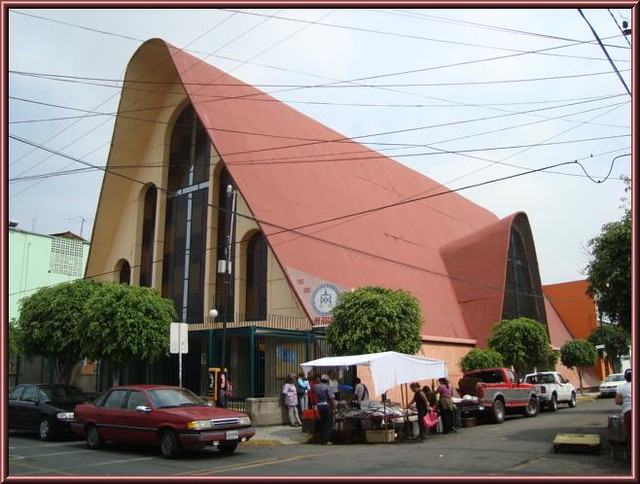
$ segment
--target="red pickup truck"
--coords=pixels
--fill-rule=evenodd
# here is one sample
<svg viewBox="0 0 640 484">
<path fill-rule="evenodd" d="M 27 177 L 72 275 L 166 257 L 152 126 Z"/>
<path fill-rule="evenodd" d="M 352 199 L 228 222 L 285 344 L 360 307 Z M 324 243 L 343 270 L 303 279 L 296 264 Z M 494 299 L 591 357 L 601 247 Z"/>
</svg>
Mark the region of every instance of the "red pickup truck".
<svg viewBox="0 0 640 484">
<path fill-rule="evenodd" d="M 522 382 L 510 368 L 490 368 L 468 371 L 459 381 L 459 392 L 462 398 L 458 404 L 460 408 L 462 416 L 490 416 L 495 423 L 502 423 L 507 412 L 521 412 L 527 417 L 535 417 L 539 411 L 539 403 L 537 398 L 535 385 Z"/>
</svg>

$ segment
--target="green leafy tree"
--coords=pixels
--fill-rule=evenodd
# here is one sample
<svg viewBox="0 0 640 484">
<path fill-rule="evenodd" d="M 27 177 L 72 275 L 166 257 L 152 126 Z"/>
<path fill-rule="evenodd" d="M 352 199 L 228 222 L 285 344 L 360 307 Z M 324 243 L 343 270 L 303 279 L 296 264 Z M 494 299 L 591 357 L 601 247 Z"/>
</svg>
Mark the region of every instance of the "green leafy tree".
<svg viewBox="0 0 640 484">
<path fill-rule="evenodd" d="M 106 283 L 101 291 L 94 293 L 86 302 L 86 317 L 90 322 L 86 328 L 83 342 L 86 356 L 93 359 L 106 358 L 113 366 L 113 385 L 119 384 L 120 369 L 127 363 L 134 361 L 152 361 L 169 352 L 170 323 L 176 319 L 175 307 L 171 300 L 162 298 L 159 292 L 153 288 L 111 283 Z"/>
<path fill-rule="evenodd" d="M 621 372 L 621 356 L 629 354 L 630 336 L 626 331 L 617 325 L 606 324 L 594 329 L 588 338 L 588 341 L 595 346 L 604 344 L 605 350 L 598 349 L 598 356 L 606 355 L 606 360 L 617 372 Z M 603 339 L 603 332 L 604 334 L 604 342 Z"/>
<path fill-rule="evenodd" d="M 488 340 L 488 346 L 503 355 L 505 364 L 511 366 L 522 376 L 536 368 L 546 366 L 554 359 L 546 326 L 534 320 L 522 317 L 511 320 L 502 320 L 494 326 Z"/>
<path fill-rule="evenodd" d="M 464 373 L 475 369 L 479 369 L 496 367 L 500 367 L 504 366 L 504 358 L 501 354 L 494 350 L 489 348 L 487 349 L 474 348 L 459 360 L 459 366 Z"/>
<path fill-rule="evenodd" d="M 19 330 L 18 323 L 16 319 L 12 319 L 8 325 L 8 345 L 9 355 L 12 357 L 16 356 L 19 352 L 18 339 Z"/>
<path fill-rule="evenodd" d="M 333 353 L 337 356 L 392 351 L 408 354 L 414 354 L 419 350 L 421 342 L 420 336 L 423 320 L 420 304 L 414 296 L 404 290 L 393 290 L 376 286 L 360 288 L 352 292 L 344 292 L 340 294 L 337 305 L 332 310 L 333 320 L 327 331 L 327 339 Z"/>
<path fill-rule="evenodd" d="M 74 367 L 83 356 L 83 330 L 87 325 L 84 309 L 86 302 L 101 287 L 99 283 L 89 280 L 78 280 L 68 283 L 64 283 L 42 288 L 20 301 L 20 310 L 16 330 L 16 343 L 21 353 L 28 358 L 38 356 L 55 360 L 57 383 L 69 383 Z"/>
<path fill-rule="evenodd" d="M 583 376 L 585 371 L 596 363 L 597 359 L 597 351 L 594 345 L 588 341 L 583 339 L 576 339 L 565 342 L 560 351 L 560 358 L 563 364 L 568 368 L 576 368 L 580 383 L 580 392 L 583 393 Z"/>
<path fill-rule="evenodd" d="M 611 323 L 616 323 L 629 333 L 631 329 L 631 212 L 627 210 L 621 221 L 605 224 L 599 236 L 592 239 L 587 243 L 592 259 L 586 269 L 588 274 L 587 279 L 589 283 L 588 294 L 592 296 L 597 303 L 601 318 L 606 317 Z"/>
</svg>

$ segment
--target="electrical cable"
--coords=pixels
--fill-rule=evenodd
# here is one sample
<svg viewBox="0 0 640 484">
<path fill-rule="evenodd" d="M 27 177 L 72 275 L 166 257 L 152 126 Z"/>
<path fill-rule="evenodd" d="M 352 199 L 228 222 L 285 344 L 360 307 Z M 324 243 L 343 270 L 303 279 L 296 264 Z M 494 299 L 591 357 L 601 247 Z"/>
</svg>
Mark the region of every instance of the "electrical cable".
<svg viewBox="0 0 640 484">
<path fill-rule="evenodd" d="M 591 24 L 582 11 L 582 9 L 578 9 L 578 11 L 589 27 L 598 42 L 598 43 L 605 54 L 614 71 L 630 96 L 631 96 L 631 92 L 616 66 L 592 25 Z"/>
</svg>

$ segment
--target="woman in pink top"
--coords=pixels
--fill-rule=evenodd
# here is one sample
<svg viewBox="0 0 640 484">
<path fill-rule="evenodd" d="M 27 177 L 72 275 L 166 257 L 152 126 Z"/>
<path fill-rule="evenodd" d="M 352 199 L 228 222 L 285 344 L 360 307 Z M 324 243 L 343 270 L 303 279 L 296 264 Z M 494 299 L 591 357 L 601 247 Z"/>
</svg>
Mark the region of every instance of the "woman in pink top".
<svg viewBox="0 0 640 484">
<path fill-rule="evenodd" d="M 442 419 L 443 433 L 450 433 L 453 427 L 453 388 L 449 381 L 445 378 L 440 378 L 438 388 L 436 389 L 436 393 L 439 397 L 440 414 Z"/>
</svg>

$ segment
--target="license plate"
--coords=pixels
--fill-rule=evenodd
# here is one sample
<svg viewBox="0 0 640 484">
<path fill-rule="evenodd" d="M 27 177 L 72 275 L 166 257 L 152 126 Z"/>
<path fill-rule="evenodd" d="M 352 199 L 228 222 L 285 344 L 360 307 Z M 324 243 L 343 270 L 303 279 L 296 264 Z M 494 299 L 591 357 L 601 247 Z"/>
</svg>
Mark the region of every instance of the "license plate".
<svg viewBox="0 0 640 484">
<path fill-rule="evenodd" d="M 229 440 L 238 440 L 239 436 L 239 434 L 238 430 L 233 430 L 231 431 L 227 431 L 226 434 L 226 439 Z"/>
</svg>

